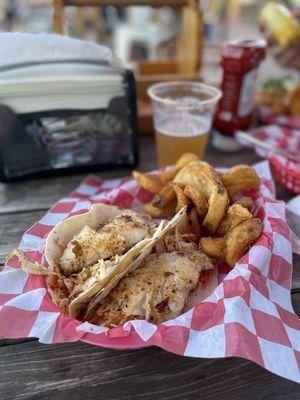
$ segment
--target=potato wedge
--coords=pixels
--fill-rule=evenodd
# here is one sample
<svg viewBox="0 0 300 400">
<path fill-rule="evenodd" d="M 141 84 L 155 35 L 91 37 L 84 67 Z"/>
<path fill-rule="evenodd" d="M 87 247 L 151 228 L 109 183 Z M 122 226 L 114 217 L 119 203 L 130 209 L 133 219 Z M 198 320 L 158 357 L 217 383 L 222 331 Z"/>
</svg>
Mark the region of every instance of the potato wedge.
<svg viewBox="0 0 300 400">
<path fill-rule="evenodd" d="M 253 243 L 261 235 L 262 229 L 262 223 L 260 219 L 256 218 L 251 218 L 253 219 L 248 219 L 242 222 L 238 225 L 229 231 L 226 237 L 225 260 L 227 264 L 232 268 L 235 264 L 244 254 Z"/>
<path fill-rule="evenodd" d="M 247 196 L 242 196 L 241 198 L 234 202 L 234 204 L 238 204 L 245 208 L 246 208 L 250 211 L 252 210 L 254 203 L 251 197 Z"/>
<path fill-rule="evenodd" d="M 203 226 L 208 232 L 213 233 L 215 232 L 227 209 L 228 205 L 228 195 L 226 190 L 218 175 L 208 163 L 201 161 L 194 161 L 181 169 L 174 179 L 174 183 L 181 183 L 186 185 L 190 184 L 198 190 L 203 192 L 208 202 L 208 210 L 203 222 Z"/>
<path fill-rule="evenodd" d="M 241 165 L 236 166 L 232 168 L 227 172 L 221 176 L 221 180 L 227 191 L 230 198 L 240 191 L 252 189 L 257 189 L 260 184 L 260 180 L 253 168 L 247 165 Z"/>
<path fill-rule="evenodd" d="M 237 261 L 241 258 L 253 243 L 260 235 L 262 231 L 262 224 L 259 218 L 252 218 L 243 221 L 229 231 L 227 235 L 221 238 L 205 237 L 201 237 L 199 244 L 202 249 L 206 254 L 217 258 L 217 259 L 225 261 L 230 267 L 233 267 Z"/>
<path fill-rule="evenodd" d="M 158 193 L 162 188 L 163 187 L 163 183 L 162 183 L 160 178 L 159 175 L 155 174 L 144 174 L 137 171 L 133 171 L 132 174 L 133 176 L 140 185 L 146 190 L 154 194 Z"/>
<path fill-rule="evenodd" d="M 203 216 L 207 213 L 208 209 L 208 203 L 204 193 L 202 191 L 198 190 L 194 187 L 193 186 L 189 184 L 185 186 L 184 193 L 194 204 L 199 215 L 199 216 Z"/>
<path fill-rule="evenodd" d="M 195 161 L 199 161 L 199 157 L 192 153 L 185 153 L 178 159 L 175 165 L 175 167 L 179 169 L 182 168 L 191 162 Z"/>
<path fill-rule="evenodd" d="M 173 187 L 177 197 L 177 201 L 176 210 L 177 212 L 185 206 L 187 206 L 189 203 L 189 198 L 185 195 L 184 190 L 185 189 L 180 186 L 182 185 L 177 184 L 173 184 Z"/>
<path fill-rule="evenodd" d="M 195 161 L 199 159 L 195 154 L 191 153 L 184 153 L 178 160 L 174 166 L 170 169 L 166 171 L 164 171 L 159 174 L 158 174 L 161 180 L 161 182 L 165 183 L 171 181 L 179 171 L 182 168 L 189 163 L 193 161 Z"/>
<path fill-rule="evenodd" d="M 220 237 L 225 236 L 228 231 L 229 231 L 231 223 L 231 218 L 229 214 L 227 212 L 225 216 L 220 223 L 216 232 L 216 235 Z"/>
<path fill-rule="evenodd" d="M 195 235 L 197 242 L 201 236 L 201 228 L 199 223 L 198 216 L 196 208 L 192 208 L 188 216 L 189 218 L 189 222 L 191 233 L 193 233 Z"/>
<path fill-rule="evenodd" d="M 225 258 L 225 250 L 226 238 L 224 237 L 220 238 L 208 237 L 202 237 L 200 240 L 199 244 L 205 254 L 216 258 L 219 260 L 224 260 Z"/>
<path fill-rule="evenodd" d="M 176 204 L 176 203 L 171 204 L 169 205 L 163 209 L 153 206 L 152 202 L 144 204 L 144 212 L 149 215 L 153 218 L 167 218 L 174 215 L 175 214 Z"/>
<path fill-rule="evenodd" d="M 158 174 L 160 179 L 163 184 L 165 184 L 169 182 L 174 178 L 177 173 L 179 169 L 172 167 L 171 169 L 164 171 Z"/>
<path fill-rule="evenodd" d="M 152 201 L 153 206 L 162 209 L 173 203 L 175 204 L 176 200 L 176 193 L 174 189 L 173 184 L 170 182 L 165 185 L 154 197 Z"/>
<path fill-rule="evenodd" d="M 222 236 L 226 235 L 228 231 L 236 226 L 241 222 L 247 219 L 249 219 L 253 217 L 251 213 L 247 209 L 242 206 L 238 204 L 234 203 L 234 204 L 230 206 L 225 216 L 218 227 L 217 231 L 216 232 L 217 235 Z"/>
</svg>

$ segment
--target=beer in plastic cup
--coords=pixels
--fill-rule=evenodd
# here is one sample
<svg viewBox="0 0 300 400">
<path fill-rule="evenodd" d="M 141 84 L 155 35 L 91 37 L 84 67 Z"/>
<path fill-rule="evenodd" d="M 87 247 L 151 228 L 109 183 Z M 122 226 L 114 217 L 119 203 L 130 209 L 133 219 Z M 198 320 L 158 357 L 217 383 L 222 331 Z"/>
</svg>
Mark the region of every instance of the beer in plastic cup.
<svg viewBox="0 0 300 400">
<path fill-rule="evenodd" d="M 187 152 L 191 152 L 202 158 L 205 150 L 209 132 L 211 128 L 212 120 L 216 104 L 221 96 L 221 92 L 216 88 L 197 82 L 169 82 L 152 85 L 147 91 L 152 100 L 158 164 L 160 166 L 164 166 L 175 163 L 181 155 Z"/>
</svg>

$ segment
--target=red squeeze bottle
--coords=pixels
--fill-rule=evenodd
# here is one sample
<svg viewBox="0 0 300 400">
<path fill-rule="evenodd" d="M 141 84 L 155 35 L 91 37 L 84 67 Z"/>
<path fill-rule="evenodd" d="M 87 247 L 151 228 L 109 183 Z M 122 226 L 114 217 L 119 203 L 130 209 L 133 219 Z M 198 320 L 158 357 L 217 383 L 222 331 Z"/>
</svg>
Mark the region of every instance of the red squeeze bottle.
<svg viewBox="0 0 300 400">
<path fill-rule="evenodd" d="M 237 130 L 247 130 L 251 125 L 253 113 L 253 99 L 255 86 L 259 64 L 265 58 L 265 50 L 266 44 L 264 40 L 258 39 L 256 40 L 237 40 L 223 45 L 221 55 L 221 65 L 223 69 L 223 78 L 221 87 L 223 95 L 218 105 L 214 121 L 214 128 L 213 145 L 220 150 L 229 151 L 235 151 L 239 149 L 239 145 L 234 139 L 234 132 Z"/>
</svg>

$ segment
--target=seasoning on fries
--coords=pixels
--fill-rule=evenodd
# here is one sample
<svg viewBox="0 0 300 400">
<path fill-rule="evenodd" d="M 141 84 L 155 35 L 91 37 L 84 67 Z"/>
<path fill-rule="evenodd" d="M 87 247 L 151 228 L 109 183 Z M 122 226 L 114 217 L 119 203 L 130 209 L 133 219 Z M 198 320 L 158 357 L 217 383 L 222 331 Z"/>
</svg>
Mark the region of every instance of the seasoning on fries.
<svg viewBox="0 0 300 400">
<path fill-rule="evenodd" d="M 221 261 L 225 262 L 232 267 L 260 235 L 262 227 L 261 221 L 252 215 L 253 201 L 250 196 L 241 196 L 237 198 L 238 193 L 259 188 L 260 180 L 253 168 L 247 165 L 236 165 L 223 174 L 215 170 L 207 163 L 186 154 L 176 162 L 177 174 L 165 182 L 164 186 L 156 193 L 152 203 L 146 204 L 144 211 L 152 216 L 167 213 L 171 216 L 175 213 L 178 205 L 187 205 L 189 222 L 187 226 L 194 234 L 201 237 L 199 244 L 205 253 Z M 144 174 L 144 178 L 138 182 L 145 188 L 142 183 L 147 181 L 147 174 Z M 157 174 L 158 178 L 164 172 Z M 175 189 L 177 184 L 181 185 Z"/>
</svg>

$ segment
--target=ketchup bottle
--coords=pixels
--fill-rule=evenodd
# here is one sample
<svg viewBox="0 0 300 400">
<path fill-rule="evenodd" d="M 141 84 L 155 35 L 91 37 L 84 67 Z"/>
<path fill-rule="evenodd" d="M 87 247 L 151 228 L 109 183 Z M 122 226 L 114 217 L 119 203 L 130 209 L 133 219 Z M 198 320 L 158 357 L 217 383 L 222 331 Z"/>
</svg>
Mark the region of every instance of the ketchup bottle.
<svg viewBox="0 0 300 400">
<path fill-rule="evenodd" d="M 223 95 L 218 105 L 214 121 L 214 126 L 215 130 L 212 143 L 216 148 L 226 151 L 235 151 L 239 149 L 239 145 L 234 139 L 234 132 L 237 130 L 247 130 L 251 125 L 253 113 L 253 99 L 258 67 L 265 56 L 265 48 L 266 44 L 264 40 L 259 39 L 257 40 L 237 40 L 223 45 L 221 55 L 221 65 L 223 69 L 223 79 L 221 88 Z"/>
</svg>

